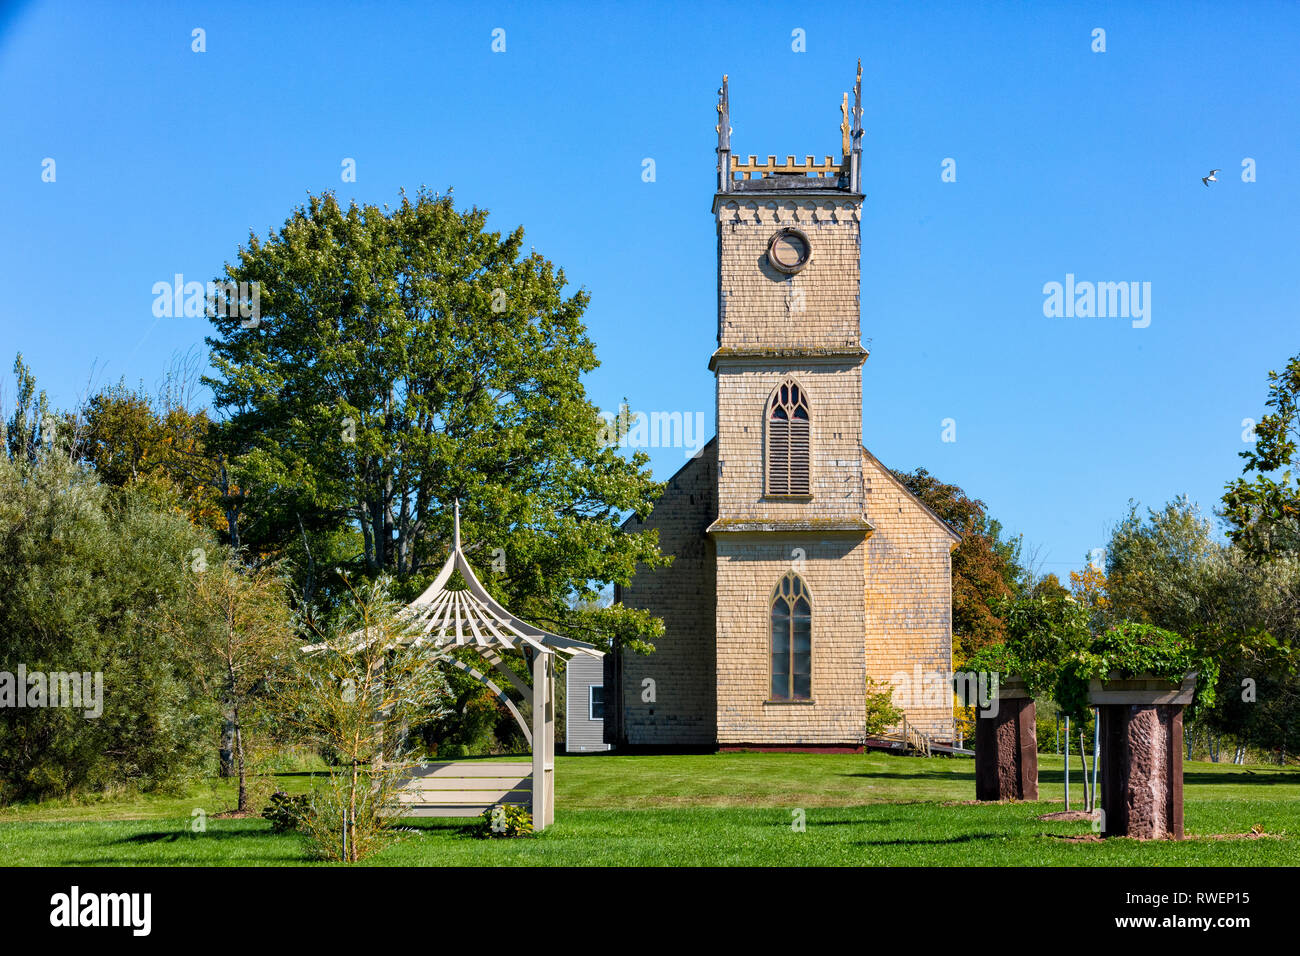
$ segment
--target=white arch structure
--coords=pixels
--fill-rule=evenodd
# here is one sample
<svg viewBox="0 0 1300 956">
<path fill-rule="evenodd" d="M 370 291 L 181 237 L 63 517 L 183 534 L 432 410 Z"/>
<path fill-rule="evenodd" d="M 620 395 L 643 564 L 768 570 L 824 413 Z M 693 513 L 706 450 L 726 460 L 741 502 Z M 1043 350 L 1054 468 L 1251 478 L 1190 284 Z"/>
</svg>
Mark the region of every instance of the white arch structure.
<svg viewBox="0 0 1300 956">
<path fill-rule="evenodd" d="M 454 505 L 453 550 L 432 584 L 401 611 L 402 617 L 412 626 L 402 644 L 431 647 L 433 660 L 444 660 L 483 682 L 509 710 L 523 730 L 532 750 L 531 773 L 520 773 L 528 764 L 463 762 L 424 765 L 409 779 L 404 804 L 411 815 L 440 816 L 467 816 L 498 803 L 524 802 L 520 797 L 530 789 L 534 830 L 541 830 L 554 821 L 554 683 L 556 654 L 603 656 L 603 652 L 590 643 L 562 637 L 530 624 L 512 614 L 492 597 L 477 578 L 461 547 L 458 500 Z M 485 675 L 447 653 L 462 646 L 472 648 L 532 702 L 532 730 L 504 691 Z M 531 663 L 533 680 L 531 687 L 502 661 L 499 650 L 520 650 Z M 459 571 L 466 585 L 464 589 L 447 590 L 453 571 Z"/>
</svg>

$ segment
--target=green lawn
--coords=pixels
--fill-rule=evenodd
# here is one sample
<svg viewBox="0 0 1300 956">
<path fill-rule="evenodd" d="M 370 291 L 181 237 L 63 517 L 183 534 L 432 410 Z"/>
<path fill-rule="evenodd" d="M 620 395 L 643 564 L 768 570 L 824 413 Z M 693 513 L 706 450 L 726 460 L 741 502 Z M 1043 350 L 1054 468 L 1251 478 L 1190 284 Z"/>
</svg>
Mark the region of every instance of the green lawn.
<svg viewBox="0 0 1300 956">
<path fill-rule="evenodd" d="M 974 793 L 972 760 L 865 755 L 718 754 L 712 755 L 559 757 L 557 761 L 557 822 L 543 834 L 533 839 L 481 841 L 463 833 L 463 821 L 416 821 L 408 838 L 369 861 L 378 865 L 1016 865 L 1300 865 L 1300 771 L 1188 763 L 1185 775 L 1187 841 L 1140 844 L 1129 840 L 1076 843 L 1063 838 L 1089 832 L 1088 823 L 1039 822 L 1037 815 L 1062 808 L 1061 758 L 1041 756 L 1039 804 L 965 805 Z M 274 835 L 262 820 L 208 819 L 206 833 L 189 832 L 193 809 L 214 813 L 231 805 L 229 783 L 207 784 L 182 797 L 146 797 L 113 803 L 23 805 L 0 810 L 0 860 L 13 865 L 295 865 L 305 862 L 300 838 Z M 1254 825 L 1277 838 L 1242 840 L 1207 839 L 1204 834 L 1246 833 Z M 276 779 L 286 790 L 301 791 L 311 785 L 309 774 L 289 774 Z M 806 832 L 791 829 L 795 808 L 806 812 Z M 1077 808 L 1080 794 L 1077 764 L 1072 769 L 1072 799 Z"/>
</svg>

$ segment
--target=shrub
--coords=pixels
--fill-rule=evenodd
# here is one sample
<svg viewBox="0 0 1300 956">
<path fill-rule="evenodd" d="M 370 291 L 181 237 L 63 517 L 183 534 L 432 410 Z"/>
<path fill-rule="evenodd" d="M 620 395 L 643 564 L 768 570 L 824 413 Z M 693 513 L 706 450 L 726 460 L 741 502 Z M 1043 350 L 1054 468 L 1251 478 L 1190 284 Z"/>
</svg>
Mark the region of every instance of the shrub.
<svg viewBox="0 0 1300 956">
<path fill-rule="evenodd" d="M 892 703 L 893 689 L 890 685 L 879 683 L 869 676 L 866 679 L 866 703 L 865 730 L 868 735 L 880 734 L 901 720 L 903 712 Z"/>
<path fill-rule="evenodd" d="M 285 728 L 343 758 L 342 766 L 330 769 L 328 780 L 313 791 L 312 810 L 301 827 L 314 854 L 323 859 L 357 862 L 400 837 L 393 823 L 400 817 L 399 794 L 408 775 L 410 755 L 400 743 L 405 727 L 441 704 L 446 689 L 436 668 L 430 666 L 429 649 L 414 645 L 410 620 L 403 617 L 386 578 L 349 588 L 343 604 L 333 618 L 306 622 L 313 634 L 322 639 L 296 665 L 280 686 L 275 700 Z"/>
<path fill-rule="evenodd" d="M 966 669 L 1019 677 L 1024 680 L 1029 694 L 1036 699 L 1046 696 L 1056 683 L 1056 672 L 1061 662 L 1073 651 L 1086 646 L 1091 638 L 1088 629 L 1089 610 L 1066 593 L 1034 596 L 996 603 L 998 611 L 1004 618 L 1007 637 L 1005 643 L 985 646 L 966 663 Z"/>
<path fill-rule="evenodd" d="M 1124 622 L 1110 628 L 1091 643 L 1087 649 L 1074 652 L 1058 671 L 1055 696 L 1063 714 L 1076 718 L 1086 715 L 1088 710 L 1087 695 L 1090 680 L 1103 680 L 1114 674 L 1121 679 L 1147 674 L 1174 683 L 1180 682 L 1188 671 L 1198 671 L 1195 703 L 1203 708 L 1213 706 L 1219 665 L 1199 651 L 1192 639 L 1146 623 Z"/>
<path fill-rule="evenodd" d="M 400 818 L 397 794 L 405 774 L 399 765 L 376 771 L 367 769 L 354 775 L 347 772 L 331 772 L 327 780 L 316 787 L 310 796 L 310 809 L 301 819 L 299 829 L 307 838 L 311 854 L 318 859 L 335 862 L 355 862 L 381 851 L 415 831 L 396 825 Z"/>
<path fill-rule="evenodd" d="M 273 832 L 282 833 L 298 829 L 304 822 L 310 810 L 310 798 L 306 795 L 291 796 L 278 789 L 269 799 L 261 815 L 271 823 Z"/>
<path fill-rule="evenodd" d="M 191 620 L 194 554 L 216 555 L 218 549 L 208 536 L 191 525 L 174 501 L 164 505 L 135 488 L 121 491 L 100 486 L 91 472 L 73 465 L 55 445 L 39 446 L 35 462 L 12 458 L 0 440 L 0 670 L 14 675 L 23 663 L 29 675 L 68 672 L 99 676 L 90 682 L 94 703 L 83 707 L 0 707 L 0 797 L 7 799 L 62 797 L 121 786 L 147 791 L 180 792 L 202 773 L 216 711 L 187 658 L 186 641 L 163 626 L 165 619 Z M 97 706 L 102 710 L 94 719 L 85 715 Z M 19 437 L 10 421 L 11 440 Z"/>
<path fill-rule="evenodd" d="M 497 805 L 484 811 L 476 830 L 476 835 L 483 838 L 510 837 L 519 837 L 533 835 L 533 821 L 530 813 L 517 805 Z"/>
<path fill-rule="evenodd" d="M 1036 701 L 1035 718 L 1037 741 L 1037 748 L 1040 753 L 1056 753 L 1058 749 L 1058 730 L 1063 738 L 1065 733 L 1064 716 L 1056 702 L 1052 698 L 1048 697 Z M 1091 754 L 1094 742 L 1094 723 L 1092 711 L 1088 709 L 1082 716 L 1072 716 L 1070 730 L 1070 751 L 1072 758 L 1077 756 L 1079 748 L 1079 733 L 1083 732 L 1085 739 L 1085 750 Z"/>
</svg>

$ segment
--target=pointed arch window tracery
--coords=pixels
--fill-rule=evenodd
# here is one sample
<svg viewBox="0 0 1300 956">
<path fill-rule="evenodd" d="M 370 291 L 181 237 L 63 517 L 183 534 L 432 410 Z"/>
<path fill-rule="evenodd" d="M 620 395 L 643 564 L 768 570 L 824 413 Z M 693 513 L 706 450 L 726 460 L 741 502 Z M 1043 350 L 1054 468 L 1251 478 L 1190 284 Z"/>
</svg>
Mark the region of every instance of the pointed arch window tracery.
<svg viewBox="0 0 1300 956">
<path fill-rule="evenodd" d="M 794 572 L 789 572 L 780 581 L 773 596 L 771 606 L 771 674 L 770 699 L 776 701 L 811 700 L 811 598 L 801 577 Z"/>
<path fill-rule="evenodd" d="M 768 403 L 766 418 L 766 467 L 767 495 L 806 496 L 810 494 L 810 461 L 811 417 L 809 401 L 805 390 L 794 380 L 788 379 L 773 391 Z"/>
</svg>

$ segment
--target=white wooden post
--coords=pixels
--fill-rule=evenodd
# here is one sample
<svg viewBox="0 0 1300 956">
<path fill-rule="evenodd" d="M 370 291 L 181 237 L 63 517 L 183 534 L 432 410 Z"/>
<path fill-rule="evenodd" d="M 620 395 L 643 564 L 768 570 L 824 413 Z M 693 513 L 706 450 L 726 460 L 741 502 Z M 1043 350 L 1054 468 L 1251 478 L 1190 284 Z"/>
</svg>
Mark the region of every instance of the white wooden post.
<svg viewBox="0 0 1300 956">
<path fill-rule="evenodd" d="M 532 667 L 533 684 L 532 691 L 532 764 L 533 768 L 532 791 L 532 811 L 534 831 L 542 831 L 548 823 L 547 815 L 549 808 L 547 789 L 547 752 L 546 741 L 548 726 L 546 718 L 547 708 L 548 659 L 550 655 L 534 649 Z"/>
<path fill-rule="evenodd" d="M 546 758 L 544 770 L 545 778 L 545 793 L 546 825 L 554 824 L 554 803 L 555 727 L 555 696 L 554 689 L 555 667 L 555 653 L 545 654 L 546 664 L 546 694 L 544 740 Z"/>
</svg>

